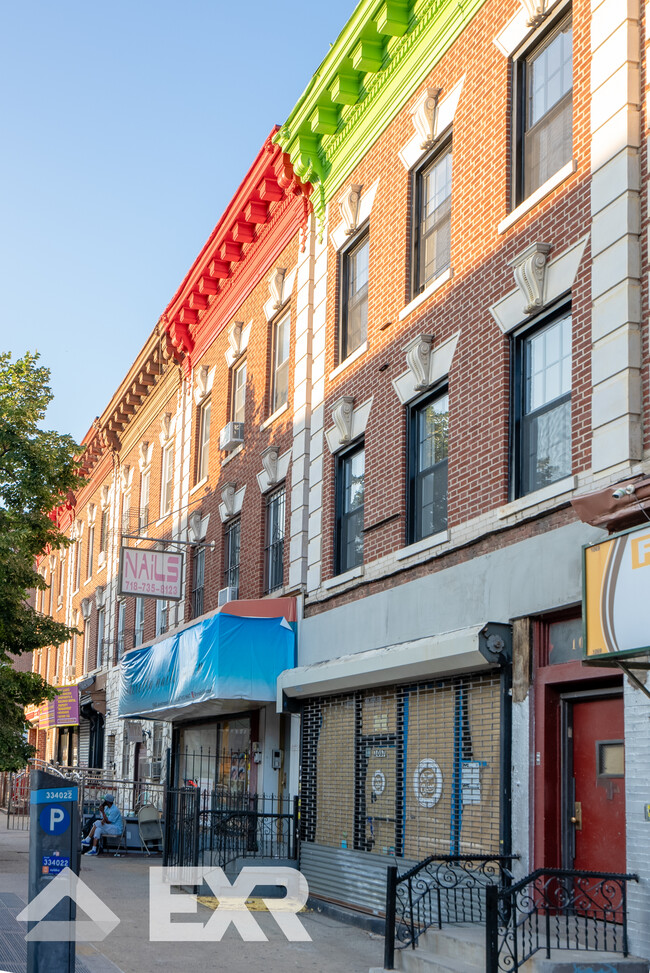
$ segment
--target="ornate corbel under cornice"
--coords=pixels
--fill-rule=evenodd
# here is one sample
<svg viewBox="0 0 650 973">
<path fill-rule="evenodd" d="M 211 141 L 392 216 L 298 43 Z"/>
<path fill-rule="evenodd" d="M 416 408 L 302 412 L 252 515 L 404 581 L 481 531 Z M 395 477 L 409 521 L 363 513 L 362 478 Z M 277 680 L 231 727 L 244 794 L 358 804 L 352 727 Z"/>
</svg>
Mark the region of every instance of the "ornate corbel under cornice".
<svg viewBox="0 0 650 973">
<path fill-rule="evenodd" d="M 346 236 L 352 235 L 357 228 L 361 195 L 362 185 L 358 184 L 352 184 L 346 190 L 339 202 L 339 206 L 344 226 L 344 232 Z"/>
<path fill-rule="evenodd" d="M 423 150 L 430 148 L 434 143 L 436 136 L 437 110 L 441 88 L 428 87 L 411 112 L 413 124 L 419 140 L 419 147 Z"/>
<path fill-rule="evenodd" d="M 332 418 L 339 435 L 339 443 L 345 443 L 351 441 L 354 398 L 351 396 L 344 395 L 336 401 L 332 407 Z"/>
<path fill-rule="evenodd" d="M 424 390 L 430 386 L 430 363 L 433 346 L 433 334 L 423 334 L 415 338 L 406 345 L 405 354 L 407 366 L 414 378 L 416 390 Z"/>
<path fill-rule="evenodd" d="M 512 266 L 515 281 L 524 296 L 524 313 L 531 314 L 544 306 L 544 296 L 546 271 L 549 253 L 553 247 L 549 244 L 535 242 L 508 263 Z"/>
</svg>

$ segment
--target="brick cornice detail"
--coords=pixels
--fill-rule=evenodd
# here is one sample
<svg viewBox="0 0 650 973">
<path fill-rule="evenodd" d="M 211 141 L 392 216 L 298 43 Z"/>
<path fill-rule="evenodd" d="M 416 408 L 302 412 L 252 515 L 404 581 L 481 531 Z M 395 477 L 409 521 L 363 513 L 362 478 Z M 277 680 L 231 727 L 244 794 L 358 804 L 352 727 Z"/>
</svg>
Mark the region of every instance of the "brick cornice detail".
<svg viewBox="0 0 650 973">
<path fill-rule="evenodd" d="M 189 376 L 194 362 L 213 339 L 229 322 L 229 318 L 302 225 L 305 232 L 310 211 L 311 185 L 303 184 L 296 176 L 288 157 L 272 140 L 278 130 L 276 126 L 270 134 L 237 192 L 161 318 L 161 326 L 169 336 L 175 355 L 182 363 L 184 373 Z"/>
</svg>

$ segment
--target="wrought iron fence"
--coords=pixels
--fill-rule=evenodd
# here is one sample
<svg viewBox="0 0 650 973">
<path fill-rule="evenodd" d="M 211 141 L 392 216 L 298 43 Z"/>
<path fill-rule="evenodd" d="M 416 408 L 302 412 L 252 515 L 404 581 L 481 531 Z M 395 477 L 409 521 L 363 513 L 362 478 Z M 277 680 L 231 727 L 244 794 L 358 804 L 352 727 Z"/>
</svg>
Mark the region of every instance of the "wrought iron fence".
<svg viewBox="0 0 650 973">
<path fill-rule="evenodd" d="M 538 869 L 521 881 L 506 888 L 490 887 L 487 892 L 486 951 L 486 973 L 517 972 L 522 964 L 540 950 L 545 950 L 548 959 L 552 950 L 608 951 L 628 956 L 627 916 L 627 881 L 638 881 L 638 875 L 555 869 Z"/>
<path fill-rule="evenodd" d="M 486 889 L 490 887 L 498 888 L 512 881 L 512 876 L 509 867 L 516 856 L 493 856 L 459 855 L 455 856 L 432 856 L 402 875 L 398 875 L 396 866 L 389 866 L 387 876 L 385 948 L 384 965 L 385 969 L 394 969 L 394 950 L 411 946 L 414 950 L 421 935 L 432 926 L 442 927 L 445 923 L 483 923 L 486 918 Z"/>
<path fill-rule="evenodd" d="M 164 864 L 172 866 L 225 866 L 236 859 L 253 857 L 297 859 L 298 851 L 298 799 L 259 794 L 232 794 L 203 790 L 191 785 L 168 789 L 165 810 L 165 823 Z"/>
</svg>

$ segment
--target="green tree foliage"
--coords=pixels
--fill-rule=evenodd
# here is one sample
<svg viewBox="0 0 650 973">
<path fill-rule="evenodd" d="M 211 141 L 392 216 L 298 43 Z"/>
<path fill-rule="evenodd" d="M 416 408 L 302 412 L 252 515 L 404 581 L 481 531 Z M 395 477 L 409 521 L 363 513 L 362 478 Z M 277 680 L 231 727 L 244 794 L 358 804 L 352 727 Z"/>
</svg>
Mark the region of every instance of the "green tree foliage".
<svg viewBox="0 0 650 973">
<path fill-rule="evenodd" d="M 30 590 L 47 588 L 46 583 L 35 569 L 36 557 L 48 550 L 67 546 L 69 541 L 59 530 L 49 513 L 66 500 L 66 495 L 80 484 L 75 456 L 79 449 L 71 437 L 39 428 L 52 397 L 49 386 L 50 370 L 38 364 L 38 355 L 28 353 L 14 362 L 9 353 L 0 353 L 0 769 L 16 769 L 24 765 L 33 750 L 23 740 L 26 724 L 22 706 L 52 698 L 57 693 L 39 675 L 15 671 L 11 664 L 12 656 L 63 643 L 71 637 L 72 629 L 35 611 L 28 601 Z"/>
</svg>

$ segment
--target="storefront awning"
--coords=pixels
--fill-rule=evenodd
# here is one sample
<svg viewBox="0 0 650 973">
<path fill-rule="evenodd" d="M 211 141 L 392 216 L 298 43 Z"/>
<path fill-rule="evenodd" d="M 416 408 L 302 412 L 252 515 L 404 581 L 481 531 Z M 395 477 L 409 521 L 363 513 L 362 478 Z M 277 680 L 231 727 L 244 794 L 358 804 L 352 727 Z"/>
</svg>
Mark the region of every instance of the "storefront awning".
<svg viewBox="0 0 650 973">
<path fill-rule="evenodd" d="M 343 656 L 320 663 L 297 667 L 281 673 L 278 678 L 277 709 L 283 711 L 287 697 L 305 697 L 360 688 L 479 670 L 501 665 L 511 660 L 511 630 L 509 625 L 490 623 L 483 626 L 477 626 L 402 643 Z"/>
<path fill-rule="evenodd" d="M 155 643 L 129 651 L 122 660 L 119 708 L 119 717 L 139 717 L 172 720 L 228 711 L 232 712 L 253 702 L 270 702 L 276 698 L 276 681 L 280 672 L 295 664 L 295 635 L 292 626 L 283 618 L 238 617 L 230 614 L 219 613 L 186 627 Z"/>
</svg>

